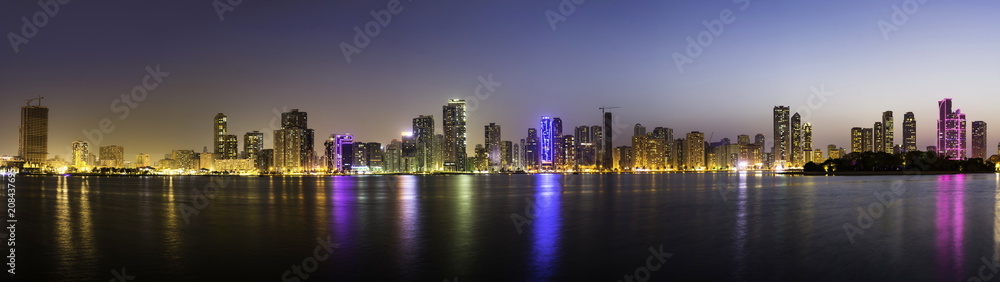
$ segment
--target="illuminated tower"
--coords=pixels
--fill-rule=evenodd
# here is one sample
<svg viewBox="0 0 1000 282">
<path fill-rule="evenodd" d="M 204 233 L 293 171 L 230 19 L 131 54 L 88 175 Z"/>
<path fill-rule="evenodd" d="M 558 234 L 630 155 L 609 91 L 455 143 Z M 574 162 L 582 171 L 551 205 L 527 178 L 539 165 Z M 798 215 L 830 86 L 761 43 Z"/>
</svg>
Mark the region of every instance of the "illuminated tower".
<svg viewBox="0 0 1000 282">
<path fill-rule="evenodd" d="M 602 148 L 602 157 L 601 170 L 613 170 L 613 163 L 612 152 L 613 148 L 612 139 L 612 112 L 604 112 L 604 120 L 603 135 L 602 140 L 604 144 Z"/>
<path fill-rule="evenodd" d="M 429 172 L 435 170 L 434 153 L 435 149 L 434 144 L 435 135 L 434 120 L 432 115 L 421 115 L 412 120 L 412 133 L 416 141 L 415 164 L 418 172 Z"/>
<path fill-rule="evenodd" d="M 503 163 L 501 137 L 501 126 L 491 123 L 485 126 L 485 146 L 488 162 L 489 171 L 500 171 Z"/>
<path fill-rule="evenodd" d="M 100 146 L 99 151 L 100 161 L 102 166 L 116 168 L 124 168 L 124 147 L 117 145 L 110 145 L 108 146 Z"/>
<path fill-rule="evenodd" d="M 851 130 L 851 152 L 856 153 L 860 153 L 864 151 L 863 133 L 863 129 L 860 127 L 853 127 Z M 831 145 L 827 147 L 829 149 L 836 148 Z"/>
<path fill-rule="evenodd" d="M 791 157 L 791 166 L 798 167 L 802 166 L 803 164 L 804 157 L 802 153 L 802 129 L 801 116 L 797 112 L 791 116 L 790 123 L 791 132 L 790 133 L 790 141 L 791 149 L 790 153 Z"/>
<path fill-rule="evenodd" d="M 260 159 L 261 155 L 261 152 L 264 148 L 264 137 L 262 132 L 256 131 L 245 133 L 244 138 L 244 153 L 246 158 L 252 160 L 259 171 L 265 171 L 261 165 L 263 163 Z"/>
<path fill-rule="evenodd" d="M 329 170 L 342 173 L 351 171 L 354 160 L 353 137 L 351 134 L 333 134 L 324 144 L 326 148 L 327 165 Z"/>
<path fill-rule="evenodd" d="M 774 162 L 775 166 L 786 166 L 785 162 L 789 161 L 789 156 L 790 146 L 789 141 L 790 137 L 789 118 L 789 114 L 790 108 L 786 106 L 775 106 L 773 110 L 773 123 L 774 139 L 772 152 L 774 156 Z"/>
<path fill-rule="evenodd" d="M 886 111 L 882 113 L 882 118 L 883 134 L 882 132 L 883 140 L 883 145 L 884 151 L 892 153 L 894 145 L 894 130 L 893 111 Z"/>
<path fill-rule="evenodd" d="M 541 135 L 539 141 L 539 165 L 541 166 L 541 170 L 545 171 L 549 170 L 553 170 L 554 150 L 554 136 L 553 121 L 551 117 L 545 116 L 541 118 L 540 127 Z"/>
<path fill-rule="evenodd" d="M 73 166 L 78 167 L 85 167 L 90 165 L 87 160 L 90 154 L 89 149 L 89 143 L 85 141 L 73 141 L 71 146 L 72 150 L 72 162 Z"/>
<path fill-rule="evenodd" d="M 937 151 L 940 156 L 952 159 L 966 159 L 966 115 L 959 110 L 952 111 L 952 102 L 949 97 L 938 102 L 939 110 L 939 118 L 937 124 Z"/>
<path fill-rule="evenodd" d="M 222 113 L 218 113 L 213 120 L 213 152 L 217 157 L 223 158 L 224 153 L 226 149 L 225 146 L 225 140 L 227 133 L 227 116 Z"/>
<path fill-rule="evenodd" d="M 986 122 L 982 121 L 972 121 L 971 150 L 971 158 L 976 158 L 987 159 L 987 126 Z"/>
<path fill-rule="evenodd" d="M 874 152 L 885 152 L 886 148 L 884 147 L 885 143 L 884 132 L 884 127 L 882 122 L 875 122 L 873 128 L 873 136 L 874 134 L 873 140 Z"/>
<path fill-rule="evenodd" d="M 525 165 L 526 169 L 533 170 L 538 170 L 540 157 L 539 156 L 539 137 L 536 128 L 528 128 L 528 134 L 524 148 L 525 160 Z"/>
<path fill-rule="evenodd" d="M 916 121 L 913 112 L 908 112 L 904 114 L 903 129 L 903 152 L 917 151 L 916 132 Z"/>
<path fill-rule="evenodd" d="M 466 162 L 467 152 L 466 143 L 467 145 L 466 124 L 466 100 L 450 99 L 448 103 L 443 107 L 444 145 L 444 166 L 446 171 L 465 171 L 467 166 Z"/>
<path fill-rule="evenodd" d="M 48 122 L 48 108 L 40 105 L 41 98 L 38 98 L 39 102 L 39 106 L 25 106 L 21 107 L 21 116 L 18 139 L 19 143 L 19 156 L 30 166 L 39 167 L 47 160 Z"/>
</svg>

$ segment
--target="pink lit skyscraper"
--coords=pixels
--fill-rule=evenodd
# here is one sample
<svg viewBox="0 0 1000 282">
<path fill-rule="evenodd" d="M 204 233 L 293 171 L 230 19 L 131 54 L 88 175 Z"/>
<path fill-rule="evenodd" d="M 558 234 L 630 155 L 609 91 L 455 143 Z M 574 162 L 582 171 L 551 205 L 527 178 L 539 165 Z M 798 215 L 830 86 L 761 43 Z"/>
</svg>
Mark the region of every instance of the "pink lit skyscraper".
<svg viewBox="0 0 1000 282">
<path fill-rule="evenodd" d="M 952 111 L 952 102 L 950 98 L 939 101 L 939 118 L 937 122 L 937 149 L 940 156 L 952 159 L 966 159 L 966 115 L 959 110 Z"/>
</svg>

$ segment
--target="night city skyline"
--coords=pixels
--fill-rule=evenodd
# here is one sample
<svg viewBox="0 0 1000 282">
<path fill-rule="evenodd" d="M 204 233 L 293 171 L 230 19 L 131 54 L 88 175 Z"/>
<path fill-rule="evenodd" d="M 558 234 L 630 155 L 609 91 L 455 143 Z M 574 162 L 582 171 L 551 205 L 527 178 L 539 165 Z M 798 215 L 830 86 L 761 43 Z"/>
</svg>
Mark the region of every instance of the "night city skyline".
<svg viewBox="0 0 1000 282">
<path fill-rule="evenodd" d="M 440 104 L 448 99 L 474 97 L 477 87 L 484 88 L 475 111 L 470 102 L 468 154 L 473 156 L 475 144 L 483 144 L 482 125 L 501 124 L 503 140 L 519 140 L 543 116 L 561 117 L 569 126 L 601 124 L 599 106 L 615 106 L 624 132 L 636 123 L 673 128 L 675 132 L 702 131 L 716 140 L 761 132 L 772 142 L 769 108 L 783 104 L 800 113 L 817 88 L 833 94 L 802 121 L 813 123 L 815 148 L 832 144 L 848 148 L 851 127 L 870 127 L 883 111 L 914 112 L 918 123 L 918 149 L 934 144 L 935 101 L 948 97 L 973 120 L 998 120 L 988 107 L 1000 70 L 1000 56 L 990 52 L 1000 41 L 985 28 L 997 21 L 984 12 L 963 6 L 989 2 L 927 3 L 886 39 L 876 24 L 893 16 L 893 3 L 752 3 L 746 6 L 725 2 L 684 6 L 674 3 L 648 4 L 583 3 L 553 31 L 544 11 L 558 9 L 558 2 L 477 6 L 462 3 L 428 6 L 403 1 L 403 8 L 366 48 L 346 62 L 339 43 L 353 42 L 354 28 L 373 20 L 367 11 L 385 9 L 384 3 L 361 3 L 342 8 L 333 4 L 242 4 L 220 18 L 211 5 L 124 5 L 112 7 L 66 4 L 30 42 L 2 54 L 10 64 L 0 79 L 0 89 L 11 105 L 0 123 L 10 133 L 17 131 L 16 107 L 25 99 L 44 96 L 43 105 L 51 108 L 49 154 L 67 157 L 64 149 L 74 140 L 89 140 L 80 131 L 98 129 L 100 119 L 111 118 L 116 128 L 100 145 L 124 145 L 127 155 L 143 152 L 157 157 L 176 149 L 202 150 L 212 133 L 206 121 L 220 111 L 230 117 L 230 131 L 239 134 L 265 128 L 265 148 L 273 145 L 270 123 L 278 113 L 295 108 L 310 113 L 317 136 L 349 132 L 359 141 L 387 143 L 409 129 L 411 118 L 429 114 L 440 120 Z M 712 21 L 726 8 L 735 12 L 734 18 L 694 62 L 678 68 L 673 55 L 686 53 L 688 40 L 707 30 L 701 21 Z M 125 102 L 114 103 L 157 67 L 170 74 L 122 119 Z M 40 10 L 38 5 L 20 4 L 2 12 L 3 25 L 19 31 L 20 18 Z M 16 155 L 16 134 L 0 138 L 0 154 Z M 275 22 L 261 16 L 262 11 L 295 15 L 298 20 Z M 786 21 L 800 18 L 804 25 L 794 27 L 766 20 L 775 11 Z M 170 14 L 190 10 L 192 19 L 182 22 Z M 116 34 L 147 30 L 157 31 L 119 39 Z M 191 37 L 214 47 L 185 46 Z M 509 32 L 494 22 L 516 25 L 518 33 Z M 628 144 L 628 136 L 615 138 L 615 146 Z M 251 35 L 241 31 L 265 27 L 264 32 Z M 81 25 L 94 32 L 81 38 Z M 960 25 L 973 18 L 979 25 Z M 849 9 L 867 13 L 835 13 Z M 818 15 L 813 10 L 835 11 Z M 986 147 L 1000 140 L 993 136 Z M 127 19 L 129 26 L 114 24 Z"/>
</svg>

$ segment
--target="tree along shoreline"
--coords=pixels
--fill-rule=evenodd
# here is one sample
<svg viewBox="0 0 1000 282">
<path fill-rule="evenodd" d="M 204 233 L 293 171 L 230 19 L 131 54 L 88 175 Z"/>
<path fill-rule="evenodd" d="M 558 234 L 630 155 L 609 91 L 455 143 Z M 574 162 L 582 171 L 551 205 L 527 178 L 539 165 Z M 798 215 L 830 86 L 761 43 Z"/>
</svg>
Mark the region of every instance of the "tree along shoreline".
<svg viewBox="0 0 1000 282">
<path fill-rule="evenodd" d="M 897 175 L 920 174 L 953 174 L 976 173 L 993 173 L 997 172 L 996 162 L 1000 156 L 994 155 L 988 160 L 977 158 L 958 160 L 943 158 L 932 152 L 913 151 L 902 154 L 894 154 L 879 152 L 850 153 L 838 159 L 828 159 L 821 163 L 808 162 L 803 168 L 802 175 Z"/>
</svg>

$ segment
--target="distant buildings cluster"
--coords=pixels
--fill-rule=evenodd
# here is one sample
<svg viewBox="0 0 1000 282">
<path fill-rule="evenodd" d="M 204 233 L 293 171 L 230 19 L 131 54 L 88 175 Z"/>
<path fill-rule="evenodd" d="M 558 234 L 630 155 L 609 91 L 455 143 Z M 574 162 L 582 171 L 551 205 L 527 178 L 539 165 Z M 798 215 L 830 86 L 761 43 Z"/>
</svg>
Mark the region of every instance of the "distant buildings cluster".
<svg viewBox="0 0 1000 282">
<path fill-rule="evenodd" d="M 538 127 L 527 128 L 526 136 L 513 141 L 502 139 L 501 125 L 490 123 L 484 126 L 484 143 L 475 145 L 472 156 L 467 154 L 468 131 L 465 100 L 451 99 L 442 107 L 441 134 L 437 132 L 435 115 L 420 115 L 412 119 L 412 129 L 386 144 L 356 140 L 351 133 L 335 133 L 326 138 L 320 151 L 315 149 L 315 130 L 308 128 L 308 114 L 295 109 L 281 114 L 281 128 L 273 131 L 273 148 L 265 148 L 265 132 L 245 132 L 241 151 L 239 138 L 228 130 L 228 117 L 221 112 L 213 117 L 212 151 L 174 150 L 153 163 L 149 154 L 136 153 L 134 161 L 126 160 L 125 147 L 117 145 L 100 146 L 95 152 L 88 141 L 72 141 L 70 159 L 47 159 L 48 108 L 42 106 L 38 105 L 22 106 L 18 157 L 0 156 L 0 165 L 55 172 L 87 171 L 96 168 L 150 168 L 181 173 L 220 171 L 239 173 L 344 173 L 514 172 L 680 171 L 691 170 L 762 170 L 799 168 L 810 162 L 818 163 L 830 158 L 837 159 L 847 154 L 846 150 L 833 144 L 826 146 L 826 159 L 821 148 L 813 148 L 813 127 L 787 106 L 774 106 L 773 111 L 773 144 L 767 153 L 765 134 L 738 135 L 735 143 L 727 137 L 712 143 L 702 132 L 694 131 L 675 139 L 674 129 L 656 126 L 650 133 L 643 124 L 634 124 L 630 145 L 612 147 L 611 112 L 603 112 L 604 124 L 571 127 L 573 132 L 564 132 L 563 120 L 558 117 L 541 116 Z M 912 111 L 904 114 L 901 145 L 895 143 L 893 111 L 885 111 L 872 127 L 853 127 L 850 132 L 850 152 L 871 152 L 902 153 L 916 151 L 916 120 Z M 926 149 L 952 159 L 966 159 L 966 115 L 959 110 L 952 111 L 952 99 L 938 101 L 937 142 Z M 974 121 L 972 125 L 971 158 L 986 158 L 987 127 L 984 121 Z"/>
</svg>

